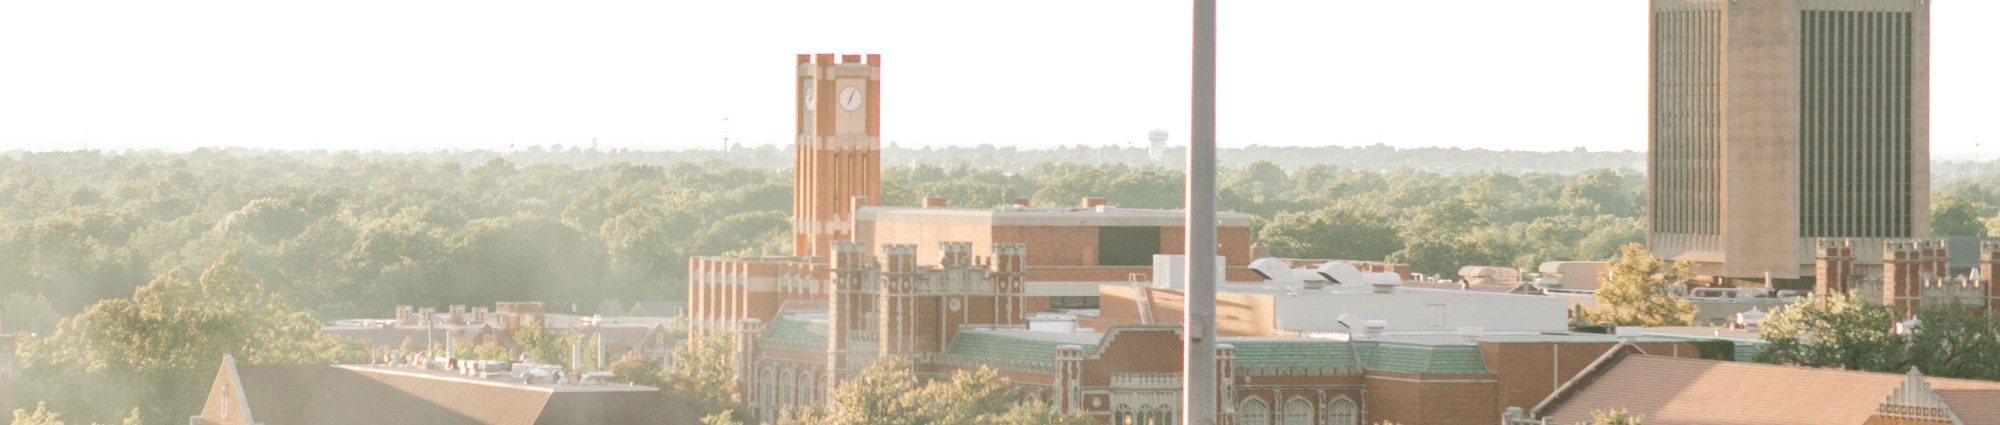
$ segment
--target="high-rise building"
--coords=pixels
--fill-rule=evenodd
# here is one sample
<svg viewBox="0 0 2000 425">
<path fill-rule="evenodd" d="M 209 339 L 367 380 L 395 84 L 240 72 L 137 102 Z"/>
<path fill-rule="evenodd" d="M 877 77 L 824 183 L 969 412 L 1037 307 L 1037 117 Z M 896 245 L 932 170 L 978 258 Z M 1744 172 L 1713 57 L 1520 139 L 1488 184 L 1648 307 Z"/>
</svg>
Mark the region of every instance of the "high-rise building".
<svg viewBox="0 0 2000 425">
<path fill-rule="evenodd" d="M 1650 122 L 1647 194 L 1648 244 L 1661 258 L 1699 260 L 1702 274 L 1733 279 L 1792 279 L 1812 275 L 1814 238 L 1855 238 L 1857 249 L 1880 249 L 1882 239 L 1928 237 L 1929 187 L 1928 91 L 1930 7 L 1927 0 L 1650 0 Z M 1879 268 L 1880 252 L 1855 252 L 1858 266 Z"/>
</svg>

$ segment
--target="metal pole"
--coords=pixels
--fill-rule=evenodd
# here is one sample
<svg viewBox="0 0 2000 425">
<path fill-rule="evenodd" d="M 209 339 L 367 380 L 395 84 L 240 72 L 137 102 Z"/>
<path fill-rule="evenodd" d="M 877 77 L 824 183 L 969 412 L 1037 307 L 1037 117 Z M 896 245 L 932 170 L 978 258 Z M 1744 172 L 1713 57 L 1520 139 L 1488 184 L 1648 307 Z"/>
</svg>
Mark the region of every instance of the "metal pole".
<svg viewBox="0 0 2000 425">
<path fill-rule="evenodd" d="M 1194 0 L 1191 135 L 1188 150 L 1185 217 L 1186 285 L 1184 334 L 1186 338 L 1183 371 L 1182 423 L 1193 425 L 1211 425 L 1216 423 L 1218 381 L 1215 349 L 1216 225 L 1216 144 L 1215 140 L 1216 110 L 1216 0 Z"/>
</svg>

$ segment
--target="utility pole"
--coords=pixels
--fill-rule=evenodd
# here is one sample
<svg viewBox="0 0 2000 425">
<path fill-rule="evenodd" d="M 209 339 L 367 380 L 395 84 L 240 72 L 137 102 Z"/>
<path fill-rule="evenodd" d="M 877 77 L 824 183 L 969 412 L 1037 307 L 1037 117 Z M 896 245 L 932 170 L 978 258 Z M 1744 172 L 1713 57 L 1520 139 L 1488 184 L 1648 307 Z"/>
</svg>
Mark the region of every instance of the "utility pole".
<svg viewBox="0 0 2000 425">
<path fill-rule="evenodd" d="M 1214 425 L 1217 418 L 1217 366 L 1215 355 L 1216 221 L 1216 16 L 1216 0 L 1194 0 L 1191 135 L 1188 148 L 1185 220 L 1184 226 L 1186 265 L 1184 344 L 1182 423 L 1193 425 Z"/>
</svg>

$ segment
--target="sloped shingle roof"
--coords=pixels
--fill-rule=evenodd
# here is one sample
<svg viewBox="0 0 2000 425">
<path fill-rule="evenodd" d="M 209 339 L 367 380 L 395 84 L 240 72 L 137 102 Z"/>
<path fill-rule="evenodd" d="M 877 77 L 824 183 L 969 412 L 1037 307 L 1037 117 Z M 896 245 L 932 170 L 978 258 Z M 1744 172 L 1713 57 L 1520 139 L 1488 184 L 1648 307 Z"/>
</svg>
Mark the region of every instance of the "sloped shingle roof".
<svg viewBox="0 0 2000 425">
<path fill-rule="evenodd" d="M 1638 355 L 1626 355 L 1542 415 L 1559 423 L 1590 422 L 1592 410 L 1626 409 L 1649 425 L 1695 424 L 1863 424 L 1906 379 L 1906 375 Z M 2000 389 L 2000 382 L 1934 378 L 1924 380 L 1942 395 L 1974 390 L 1980 394 Z M 1945 396 L 1946 403 L 1968 423 L 1991 423 L 1992 418 L 1974 419 L 1975 410 L 1962 410 L 1950 400 L 1955 396 Z M 1960 395 L 1964 397 L 1985 397 L 1978 395 Z"/>
</svg>

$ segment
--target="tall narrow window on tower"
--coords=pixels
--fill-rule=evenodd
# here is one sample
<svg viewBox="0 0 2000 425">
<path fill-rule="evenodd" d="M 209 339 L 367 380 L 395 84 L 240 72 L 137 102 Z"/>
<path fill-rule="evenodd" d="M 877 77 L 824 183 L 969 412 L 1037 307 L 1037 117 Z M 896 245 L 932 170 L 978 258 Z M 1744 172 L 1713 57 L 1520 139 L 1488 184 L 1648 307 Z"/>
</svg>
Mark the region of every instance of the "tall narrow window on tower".
<svg viewBox="0 0 2000 425">
<path fill-rule="evenodd" d="M 880 198 L 880 55 L 857 55 L 803 54 L 797 56 L 797 127 L 795 144 L 794 253 L 799 256 L 827 256 L 830 242 L 853 240 L 850 217 L 858 207 L 877 205 Z"/>
<path fill-rule="evenodd" d="M 1909 0 L 1650 0 L 1649 142 L 1647 180 L 1648 247 L 1665 260 L 1697 260 L 1699 274 L 1760 285 L 1767 273 L 1779 287 L 1808 288 L 1814 238 L 1856 238 L 1855 246 L 1874 247 L 1887 240 L 1928 237 L 1929 220 L 1928 78 L 1930 2 Z M 1864 266 L 1879 265 L 1879 255 L 1859 254 Z"/>
</svg>

